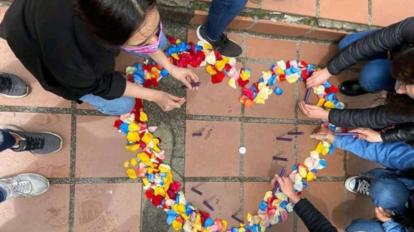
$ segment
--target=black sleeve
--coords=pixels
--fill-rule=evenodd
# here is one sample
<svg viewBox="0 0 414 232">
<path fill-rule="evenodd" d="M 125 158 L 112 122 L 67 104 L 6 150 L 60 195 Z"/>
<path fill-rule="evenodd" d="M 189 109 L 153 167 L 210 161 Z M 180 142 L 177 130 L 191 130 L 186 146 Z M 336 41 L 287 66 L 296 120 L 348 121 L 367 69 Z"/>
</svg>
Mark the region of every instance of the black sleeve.
<svg viewBox="0 0 414 232">
<path fill-rule="evenodd" d="M 95 71 L 90 62 L 75 45 L 76 44 L 69 40 L 67 41 L 60 41 L 60 43 L 47 44 L 43 44 L 43 57 L 47 70 L 50 70 L 50 74 L 58 82 L 74 95 L 81 97 L 88 94 L 91 94 L 102 97 L 106 99 L 112 99 L 121 97 L 125 91 L 126 85 L 126 80 L 122 74 L 118 72 L 98 73 Z"/>
<path fill-rule="evenodd" d="M 330 110 L 329 115 L 329 122 L 337 126 L 342 127 L 347 127 L 352 128 L 359 127 L 363 127 L 375 129 L 382 129 L 391 125 L 405 123 L 414 122 L 414 115 L 405 115 L 392 112 L 386 109 L 386 106 L 379 106 L 374 108 L 362 109 L 348 109 L 340 110 L 336 109 Z"/>
<path fill-rule="evenodd" d="M 366 59 L 378 54 L 383 54 L 401 45 L 414 42 L 414 17 L 410 17 L 400 22 L 379 30 L 369 35 L 364 38 L 353 43 L 336 54 L 329 62 L 327 68 L 332 75 L 335 75 L 346 69 L 354 64 L 358 61 Z"/>
<path fill-rule="evenodd" d="M 411 126 L 400 126 L 393 129 L 388 130 L 382 133 L 381 135 L 383 142 L 406 142 L 410 142 L 414 141 L 414 125 L 409 125 Z"/>
<path fill-rule="evenodd" d="M 325 216 L 318 211 L 307 199 L 302 199 L 294 206 L 294 210 L 304 223 L 310 232 L 337 232 L 337 229 L 327 220 Z"/>
</svg>

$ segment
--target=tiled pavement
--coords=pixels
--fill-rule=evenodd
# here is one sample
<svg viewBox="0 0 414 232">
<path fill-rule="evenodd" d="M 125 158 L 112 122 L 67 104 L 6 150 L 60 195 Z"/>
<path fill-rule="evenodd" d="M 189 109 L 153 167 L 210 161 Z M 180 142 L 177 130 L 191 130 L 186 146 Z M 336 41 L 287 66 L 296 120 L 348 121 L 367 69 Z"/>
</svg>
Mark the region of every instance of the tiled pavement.
<svg viewBox="0 0 414 232">
<path fill-rule="evenodd" d="M 29 130 L 50 130 L 61 134 L 66 142 L 63 150 L 57 154 L 37 158 L 28 153 L 18 154 L 7 152 L 1 153 L 0 176 L 13 175 L 22 172 L 38 172 L 50 178 L 52 184 L 50 191 L 38 198 L 13 200 L 0 204 L 0 232 L 72 231 L 79 232 L 102 231 L 168 231 L 161 213 L 142 198 L 141 183 L 127 180 L 121 163 L 133 155 L 123 149 L 123 139 L 112 127 L 113 117 L 105 117 L 85 105 L 77 105 L 45 92 L 15 58 L 5 42 L 0 40 L 0 70 L 19 74 L 31 84 L 32 92 L 29 97 L 19 100 L 1 99 L 0 118 L 3 124 L 12 123 Z M 287 166 L 304 159 L 316 143 L 307 137 L 319 122 L 308 120 L 296 109 L 296 102 L 303 97 L 304 88 L 301 83 L 294 85 L 284 83 L 280 86 L 286 91 L 282 97 L 271 96 L 266 105 L 245 109 L 238 102 L 239 92 L 230 88 L 226 84 L 212 85 L 202 68 L 198 73 L 202 80 L 202 88 L 197 92 L 184 93 L 179 84 L 167 80 L 161 88 L 178 95 L 188 95 L 186 108 L 170 113 L 164 113 L 148 103 L 145 110 L 150 113 L 151 124 L 159 126 L 164 146 L 168 154 L 167 163 L 172 166 L 177 178 L 185 182 L 186 197 L 201 208 L 210 212 L 215 216 L 227 218 L 232 226 L 237 223 L 231 216 L 241 218 L 248 212 L 254 212 L 265 191 L 269 189 L 270 176 L 274 167 L 271 161 L 273 155 L 280 155 L 289 159 Z M 347 193 L 343 187 L 343 181 L 347 175 L 357 174 L 375 165 L 339 151 L 328 159 L 328 167 L 304 194 L 337 226 L 343 229 L 353 218 L 373 216 L 369 200 Z M 335 44 L 329 40 L 307 39 L 283 35 L 261 35 L 267 27 L 265 23 L 256 25 L 258 34 L 232 31 L 229 36 L 243 45 L 244 52 L 240 60 L 241 64 L 251 68 L 255 77 L 279 59 L 292 59 L 299 58 L 322 66 L 335 51 Z M 390 22 L 376 15 L 379 8 L 389 10 L 388 1 L 376 0 L 354 1 L 301 0 L 289 1 L 263 0 L 260 5 L 249 3 L 249 7 L 259 7 L 310 16 L 318 15 L 339 20 L 367 23 L 366 18 L 380 25 Z M 270 231 L 306 231 L 304 226 L 293 213 L 288 222 L 276 226 Z M 373 95 L 368 99 L 340 97 L 351 107 L 358 107 L 374 103 L 377 96 Z M 275 136 L 293 129 L 306 133 L 290 142 L 274 141 Z M 351 12 L 352 18 L 340 19 L 338 13 L 332 12 L 332 2 Z M 182 25 L 168 25 L 167 30 L 183 39 L 186 34 L 186 27 Z M 133 58 L 123 55 L 119 58 L 118 66 L 121 70 L 125 65 L 134 63 Z M 353 14 L 357 6 L 366 2 L 368 14 Z M 357 76 L 354 69 L 343 73 L 338 79 Z M 194 28 L 190 26 L 187 39 L 194 41 Z M 240 146 L 247 147 L 247 154 L 241 156 L 238 151 Z M 202 201 L 207 201 L 215 210 L 208 209 Z M 192 136 L 193 132 L 201 132 L 202 137 Z M 202 196 L 191 190 L 192 187 L 202 192 Z M 292 7 L 292 2 L 301 7 Z M 385 19 L 395 20 L 394 16 Z M 6 8 L 0 8 L 2 14 Z"/>
</svg>

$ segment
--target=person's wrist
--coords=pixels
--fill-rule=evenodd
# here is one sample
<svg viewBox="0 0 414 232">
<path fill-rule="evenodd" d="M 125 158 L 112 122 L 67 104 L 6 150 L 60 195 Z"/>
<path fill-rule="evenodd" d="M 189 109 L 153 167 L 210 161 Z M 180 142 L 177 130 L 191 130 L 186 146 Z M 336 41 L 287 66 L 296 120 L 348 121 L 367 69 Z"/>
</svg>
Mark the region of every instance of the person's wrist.
<svg viewBox="0 0 414 232">
<path fill-rule="evenodd" d="M 162 92 L 158 90 L 153 90 L 153 91 L 149 96 L 147 100 L 151 102 L 157 102 L 161 96 L 162 94 Z"/>
<path fill-rule="evenodd" d="M 324 69 L 325 74 L 329 77 L 333 75 L 330 73 L 328 68 L 327 67 L 325 68 Z"/>
<path fill-rule="evenodd" d="M 295 193 L 292 193 L 288 195 L 288 197 L 292 203 L 296 204 L 297 203 L 302 199 Z"/>
<path fill-rule="evenodd" d="M 324 110 L 323 114 L 322 115 L 322 120 L 325 121 L 329 121 L 329 111 L 328 110 Z"/>
<path fill-rule="evenodd" d="M 176 66 L 170 62 L 169 61 L 165 64 L 164 68 L 170 73 L 176 68 Z"/>
</svg>

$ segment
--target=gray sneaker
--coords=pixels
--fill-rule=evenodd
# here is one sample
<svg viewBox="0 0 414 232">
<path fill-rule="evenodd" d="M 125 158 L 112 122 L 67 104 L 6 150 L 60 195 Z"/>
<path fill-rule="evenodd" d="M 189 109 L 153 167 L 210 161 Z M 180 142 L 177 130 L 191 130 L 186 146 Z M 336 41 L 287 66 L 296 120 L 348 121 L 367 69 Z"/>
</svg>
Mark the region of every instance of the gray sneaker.
<svg viewBox="0 0 414 232">
<path fill-rule="evenodd" d="M 50 132 L 26 132 L 21 129 L 13 125 L 9 125 L 2 128 L 12 134 L 17 135 L 21 139 L 16 146 L 12 147 L 11 149 L 16 152 L 29 151 L 34 154 L 46 154 L 55 153 L 61 150 L 63 145 L 63 139 L 58 135 L 54 133 Z"/>
<path fill-rule="evenodd" d="M 23 174 L 18 174 L 20 175 L 0 179 L 0 188 L 4 189 L 7 194 L 7 198 L 25 198 L 38 196 L 46 192 L 49 188 L 49 181 L 44 177 L 38 174 L 32 173 L 27 173 Z"/>
<path fill-rule="evenodd" d="M 219 51 L 221 55 L 228 57 L 232 57 L 234 58 L 240 56 L 242 52 L 242 48 L 235 42 L 229 39 L 226 34 L 223 34 L 221 39 L 215 41 L 210 39 L 208 36 L 204 25 L 202 25 L 198 27 L 196 32 L 198 39 L 202 41 L 211 45 L 215 50 Z"/>
<path fill-rule="evenodd" d="M 345 182 L 345 188 L 349 191 L 353 193 L 357 193 L 363 195 L 369 196 L 369 192 L 371 181 L 369 178 L 360 176 L 353 176 L 348 178 L 347 178 Z"/>
<path fill-rule="evenodd" d="M 11 98 L 21 98 L 27 96 L 29 93 L 29 86 L 19 77 L 13 74 L 5 73 L 0 73 L 0 94 L 6 97 Z"/>
</svg>

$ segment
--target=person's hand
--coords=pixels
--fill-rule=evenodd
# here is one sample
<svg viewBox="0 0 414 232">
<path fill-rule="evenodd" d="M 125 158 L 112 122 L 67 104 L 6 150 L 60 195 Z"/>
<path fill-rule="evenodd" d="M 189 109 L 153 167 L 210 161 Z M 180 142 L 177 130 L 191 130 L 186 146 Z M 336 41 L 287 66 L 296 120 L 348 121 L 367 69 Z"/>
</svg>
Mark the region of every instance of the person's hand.
<svg viewBox="0 0 414 232">
<path fill-rule="evenodd" d="M 334 142 L 335 136 L 332 131 L 326 130 L 321 130 L 317 132 L 312 134 L 310 137 L 313 139 L 314 139 L 331 143 L 332 144 Z"/>
<path fill-rule="evenodd" d="M 377 219 L 380 221 L 384 223 L 392 219 L 390 215 L 384 211 L 381 207 L 376 207 L 375 210 L 375 214 Z"/>
<path fill-rule="evenodd" d="M 315 119 L 319 119 L 323 121 L 328 121 L 329 119 L 329 111 L 322 108 L 321 107 L 307 104 L 303 101 L 302 101 L 299 103 L 299 107 L 300 109 L 307 117 Z"/>
<path fill-rule="evenodd" d="M 366 128 L 359 128 L 357 129 L 352 130 L 349 132 L 354 132 L 358 134 L 358 138 L 361 139 L 365 140 L 372 143 L 381 142 L 383 142 L 382 138 L 380 133 L 374 130 Z"/>
<path fill-rule="evenodd" d="M 291 201 L 291 202 L 295 204 L 300 201 L 300 198 L 296 192 L 294 191 L 293 184 L 292 180 L 288 177 L 281 177 L 277 175 L 276 174 L 272 181 L 272 185 L 273 187 L 276 181 L 279 183 L 279 184 L 281 191 L 288 196 L 288 197 Z"/>
<path fill-rule="evenodd" d="M 192 83 L 198 83 L 199 81 L 199 79 L 197 75 L 191 70 L 186 68 L 182 68 L 177 66 L 172 66 L 170 70 L 169 71 L 172 76 L 183 83 L 188 89 L 192 89 L 194 90 L 199 88 L 197 86 L 193 86 Z"/>
<path fill-rule="evenodd" d="M 329 72 L 327 68 L 323 68 L 325 69 L 319 70 L 314 72 L 311 77 L 310 77 L 306 80 L 306 84 L 307 88 L 310 88 L 315 87 L 324 83 L 332 76 Z"/>
<path fill-rule="evenodd" d="M 154 96 L 152 101 L 156 103 L 163 111 L 170 111 L 176 108 L 180 108 L 185 102 L 185 98 L 178 97 L 161 91 L 157 91 Z"/>
</svg>

